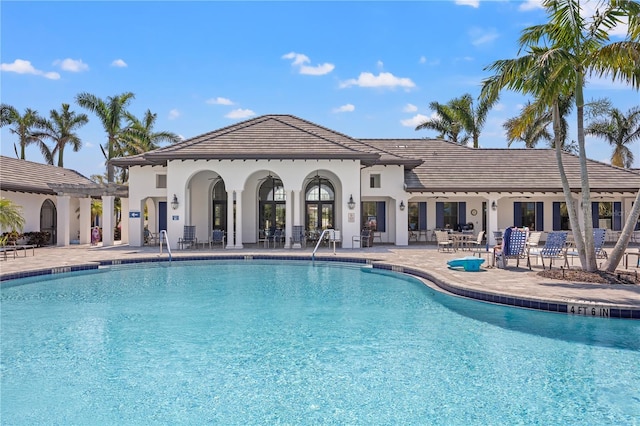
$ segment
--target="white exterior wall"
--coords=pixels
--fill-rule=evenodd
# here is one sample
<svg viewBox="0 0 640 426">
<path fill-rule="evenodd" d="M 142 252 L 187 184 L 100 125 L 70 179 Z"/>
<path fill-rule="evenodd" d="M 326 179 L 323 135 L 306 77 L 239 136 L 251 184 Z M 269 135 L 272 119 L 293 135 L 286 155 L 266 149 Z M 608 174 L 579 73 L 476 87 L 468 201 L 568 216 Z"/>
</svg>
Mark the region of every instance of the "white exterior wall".
<svg viewBox="0 0 640 426">
<path fill-rule="evenodd" d="M 42 194 L 36 194 L 8 191 L 0 191 L 0 197 L 9 199 L 17 205 L 22 207 L 21 213 L 25 220 L 25 224 L 23 232 L 36 232 L 40 230 L 40 210 L 44 201 L 48 199 L 56 203 L 56 197 Z M 3 232 L 11 231 L 6 229 L 0 230 Z"/>
<path fill-rule="evenodd" d="M 384 201 L 386 205 L 386 225 L 381 241 L 398 245 L 408 245 L 408 202 L 427 202 L 427 230 L 436 228 L 436 201 L 466 202 L 466 222 L 472 222 L 476 233 L 482 230 L 483 202 L 486 203 L 486 229 L 490 244 L 494 244 L 493 232 L 513 225 L 514 202 L 544 202 L 544 232 L 553 231 L 553 201 L 564 202 L 563 194 L 530 193 L 526 194 L 486 193 L 477 194 L 455 193 L 407 193 L 404 189 L 404 168 L 400 166 L 376 166 L 361 168 L 359 161 L 335 160 L 219 160 L 169 161 L 168 167 L 130 167 L 130 210 L 141 210 L 141 219 L 129 219 L 129 237 L 131 245 L 142 245 L 142 236 L 144 201 L 149 204 L 149 227 L 152 232 L 157 232 L 157 201 L 167 201 L 167 223 L 171 246 L 175 247 L 185 225 L 196 225 L 198 240 L 208 241 L 211 231 L 211 195 L 214 179 L 223 178 L 229 197 L 238 197 L 236 206 L 241 212 L 236 231 L 241 231 L 241 240 L 235 242 L 232 235 L 227 237 L 228 248 L 242 248 L 243 243 L 256 243 L 258 236 L 258 189 L 262 179 L 271 174 L 282 180 L 287 196 L 286 232 L 289 237 L 293 225 L 305 223 L 304 186 L 317 173 L 332 180 L 335 191 L 335 219 L 334 228 L 342 232 L 342 247 L 351 247 L 352 237 L 360 233 L 361 221 L 360 201 Z M 623 201 L 623 224 L 631 209 L 634 197 L 607 197 L 594 193 L 594 201 Z M 156 174 L 167 174 L 167 188 L 156 188 Z M 380 174 L 380 188 L 370 188 L 370 174 Z M 174 193 L 178 197 L 179 207 L 174 211 L 170 205 Z M 352 211 L 347 208 L 347 201 L 351 195 L 356 205 Z M 492 210 L 492 201 L 497 202 L 497 210 Z M 400 201 L 406 206 L 404 210 L 399 209 Z M 470 215 L 473 209 L 477 210 L 476 216 Z"/>
<path fill-rule="evenodd" d="M 404 189 L 404 166 L 394 165 L 386 166 L 378 165 L 362 169 L 360 178 L 361 180 L 360 188 L 362 201 L 384 201 L 386 204 L 386 217 L 385 232 L 381 233 L 382 242 L 394 243 L 397 245 L 408 245 L 408 213 L 407 209 L 408 199 L 408 195 Z M 371 188 L 370 181 L 371 175 L 380 175 L 380 188 Z M 400 211 L 399 206 L 401 201 L 404 203 L 405 209 Z M 355 219 L 359 224 L 361 219 L 359 214 Z"/>
<path fill-rule="evenodd" d="M 241 161 L 223 160 L 208 161 L 204 160 L 169 161 L 167 168 L 134 166 L 130 168 L 129 180 L 130 184 L 129 190 L 130 210 L 143 210 L 143 201 L 150 197 L 156 200 L 166 199 L 169 205 L 167 227 L 171 245 L 175 247 L 183 232 L 183 225 L 195 225 L 198 240 L 208 241 L 210 231 L 212 179 L 219 177 L 223 178 L 227 192 L 238 196 L 240 201 L 242 241 L 236 241 L 234 248 L 240 248 L 243 243 L 255 243 L 257 239 L 258 212 L 257 193 L 259 181 L 270 173 L 282 180 L 288 198 L 299 191 L 299 199 L 289 201 L 291 208 L 287 209 L 287 228 L 289 232 L 293 223 L 304 224 L 304 187 L 316 173 L 331 179 L 335 190 L 335 228 L 342 232 L 343 247 L 351 247 L 352 236 L 359 234 L 359 202 L 360 162 L 351 160 L 276 160 Z M 132 246 L 142 246 L 142 219 L 128 218 L 129 222 L 129 241 Z M 155 175 L 167 171 L 167 189 L 155 188 L 156 182 Z M 352 193 L 357 208 L 348 212 L 347 200 Z M 174 193 L 179 199 L 179 207 L 175 210 L 171 209 L 170 203 Z M 299 211 L 300 217 L 293 217 L 293 211 Z M 354 213 L 352 222 L 348 213 Z"/>
<path fill-rule="evenodd" d="M 0 197 L 9 199 L 17 205 L 22 207 L 21 213 L 25 221 L 23 232 L 40 232 L 40 214 L 42 205 L 47 199 L 53 202 L 56 207 L 58 217 L 60 214 L 58 203 L 58 196 L 52 195 L 27 193 L 8 191 L 0 191 Z M 67 229 L 67 234 L 62 234 L 59 225 L 57 228 L 57 237 L 58 243 L 78 240 L 80 236 L 80 210 L 79 212 L 80 200 L 71 196 L 69 199 L 68 220 L 64 223 Z M 0 232 L 6 232 L 10 230 L 3 228 Z"/>
</svg>

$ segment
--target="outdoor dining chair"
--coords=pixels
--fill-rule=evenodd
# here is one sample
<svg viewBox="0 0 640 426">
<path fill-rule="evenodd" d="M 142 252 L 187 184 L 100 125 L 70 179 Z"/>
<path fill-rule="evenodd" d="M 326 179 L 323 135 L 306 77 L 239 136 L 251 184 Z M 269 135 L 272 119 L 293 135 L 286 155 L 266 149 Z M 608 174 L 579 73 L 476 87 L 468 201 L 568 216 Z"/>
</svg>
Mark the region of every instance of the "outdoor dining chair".
<svg viewBox="0 0 640 426">
<path fill-rule="evenodd" d="M 194 248 L 197 246 L 196 229 L 196 225 L 184 225 L 183 236 L 178 239 L 178 246 L 180 249 L 184 249 L 186 245 L 186 247 Z"/>
</svg>

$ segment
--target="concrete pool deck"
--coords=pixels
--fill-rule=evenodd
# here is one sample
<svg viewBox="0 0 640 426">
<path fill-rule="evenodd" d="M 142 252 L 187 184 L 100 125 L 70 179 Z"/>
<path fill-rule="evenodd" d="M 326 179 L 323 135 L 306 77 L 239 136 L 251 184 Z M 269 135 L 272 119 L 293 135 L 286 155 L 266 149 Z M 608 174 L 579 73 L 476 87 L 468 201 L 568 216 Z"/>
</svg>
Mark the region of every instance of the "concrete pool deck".
<svg viewBox="0 0 640 426">
<path fill-rule="evenodd" d="M 343 258 L 362 259 L 402 272 L 420 272 L 421 276 L 456 294 L 522 307 L 537 307 L 538 302 L 562 304 L 568 310 L 575 306 L 575 314 L 585 315 L 584 309 L 588 308 L 587 316 L 608 316 L 608 309 L 613 308 L 631 312 L 622 316 L 640 319 L 640 284 L 617 285 L 569 282 L 544 278 L 536 275 L 543 267 L 532 258 L 532 272 L 526 266 L 526 259 L 517 269 L 512 259 L 508 269 L 486 268 L 491 263 L 490 256 L 482 255 L 486 259 L 480 272 L 467 272 L 448 268 L 447 260 L 468 256 L 467 252 L 440 253 L 434 246 L 416 245 L 401 247 L 389 245 L 380 245 L 369 248 L 357 249 L 337 249 L 335 255 L 331 248 L 323 247 L 316 252 L 316 259 L 331 257 L 337 259 Z M 169 259 L 166 250 L 160 255 L 158 246 L 144 247 L 133 247 L 118 244 L 108 247 L 82 245 L 63 247 L 44 247 L 35 249 L 35 254 L 18 252 L 18 257 L 0 261 L 0 278 L 6 279 L 17 274 L 83 265 L 104 261 L 134 261 L 138 259 Z M 240 250 L 217 249 L 173 250 L 173 259 L 198 256 L 272 256 L 281 258 L 294 257 L 311 257 L 313 248 L 299 249 L 278 249 L 249 246 Z M 536 301 L 536 305 L 520 304 L 520 300 Z M 554 268 L 559 268 L 562 262 L 556 260 Z M 606 315 L 600 315 L 602 306 L 605 310 Z M 502 303 L 499 296 L 510 301 Z M 629 270 L 640 272 L 636 267 Z"/>
</svg>

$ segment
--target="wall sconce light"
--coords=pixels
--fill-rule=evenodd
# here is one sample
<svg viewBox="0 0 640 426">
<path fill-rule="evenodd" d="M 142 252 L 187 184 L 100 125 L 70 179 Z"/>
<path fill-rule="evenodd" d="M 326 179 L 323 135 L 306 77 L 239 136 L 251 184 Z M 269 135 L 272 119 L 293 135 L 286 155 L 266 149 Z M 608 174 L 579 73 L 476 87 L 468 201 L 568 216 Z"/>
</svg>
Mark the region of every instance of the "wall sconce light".
<svg viewBox="0 0 640 426">
<path fill-rule="evenodd" d="M 349 200 L 347 204 L 349 209 L 352 210 L 355 208 L 355 203 L 351 194 Z"/>
<path fill-rule="evenodd" d="M 175 210 L 179 207 L 179 203 L 176 194 L 174 194 L 173 197 L 171 204 L 172 208 Z"/>
<path fill-rule="evenodd" d="M 497 205 L 496 201 L 492 201 L 491 207 L 493 211 L 494 209 L 494 212 L 497 208 Z"/>
<path fill-rule="evenodd" d="M 404 211 L 405 207 L 405 205 L 403 201 L 401 201 L 399 205 L 399 209 L 402 211 Z"/>
</svg>

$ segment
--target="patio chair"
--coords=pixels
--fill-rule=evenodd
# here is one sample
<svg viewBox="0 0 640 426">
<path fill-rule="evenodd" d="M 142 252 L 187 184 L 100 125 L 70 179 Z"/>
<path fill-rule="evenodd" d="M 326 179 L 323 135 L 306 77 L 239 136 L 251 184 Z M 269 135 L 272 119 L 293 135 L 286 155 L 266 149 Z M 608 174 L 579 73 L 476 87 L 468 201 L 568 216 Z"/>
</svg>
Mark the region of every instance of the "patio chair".
<svg viewBox="0 0 640 426">
<path fill-rule="evenodd" d="M 526 243 L 528 248 L 533 248 L 538 247 L 542 234 L 542 232 L 538 231 L 533 231 L 535 232 L 530 232 Z"/>
<path fill-rule="evenodd" d="M 450 237 L 447 231 L 435 230 L 438 251 L 455 251 L 454 241 Z"/>
<path fill-rule="evenodd" d="M 594 242 L 594 247 L 597 260 L 598 259 L 607 259 L 608 255 L 603 246 L 605 242 L 606 236 L 606 229 L 602 228 L 593 228 Z M 565 266 L 569 268 L 569 263 L 568 259 L 571 258 L 571 263 L 573 266 L 573 258 L 579 257 L 578 251 L 574 246 L 568 248 L 565 252 Z"/>
<path fill-rule="evenodd" d="M 292 233 L 293 234 L 291 238 L 292 247 L 298 245 L 302 248 L 306 248 L 306 234 L 304 228 L 304 226 L 293 226 Z"/>
<path fill-rule="evenodd" d="M 516 267 L 519 267 L 519 260 L 522 259 L 527 258 L 527 265 L 530 269 L 530 262 L 528 256 L 528 252 L 526 244 L 528 233 L 526 229 L 520 228 L 512 228 L 505 230 L 503 237 L 503 242 L 502 247 L 494 251 L 493 265 L 498 264 L 499 267 L 505 267 L 506 269 L 508 259 L 516 259 Z"/>
<path fill-rule="evenodd" d="M 549 233 L 543 247 L 531 246 L 529 248 L 529 258 L 534 255 L 537 263 L 537 257 L 540 256 L 543 269 L 545 269 L 544 257 L 550 259 L 549 267 L 551 268 L 553 264 L 553 260 L 559 258 L 564 259 L 565 247 L 566 249 L 567 232 L 563 232 L 553 232 Z"/>
<path fill-rule="evenodd" d="M 178 243 L 178 247 L 184 250 L 185 246 L 193 248 L 197 247 L 196 229 L 195 225 L 184 225 L 183 236 L 179 238 Z"/>
<path fill-rule="evenodd" d="M 270 231 L 269 239 L 272 243 L 273 241 L 274 248 L 276 248 L 278 244 L 283 242 L 285 237 L 284 232 L 282 229 L 277 228 L 271 233 Z"/>
<path fill-rule="evenodd" d="M 360 235 L 356 235 L 352 237 L 352 248 L 355 248 L 355 243 L 358 243 L 360 248 L 367 247 L 372 247 L 372 238 L 371 229 L 365 228 L 361 230 Z"/>
<path fill-rule="evenodd" d="M 221 244 L 222 249 L 223 248 L 225 247 L 225 238 L 224 231 L 219 229 L 213 229 L 211 238 L 209 242 L 209 248 L 215 247 L 215 244 Z"/>
<path fill-rule="evenodd" d="M 466 244 L 470 251 L 474 252 L 486 251 L 486 244 L 484 243 L 484 239 L 485 231 L 480 231 L 476 239 L 467 241 Z"/>
</svg>

